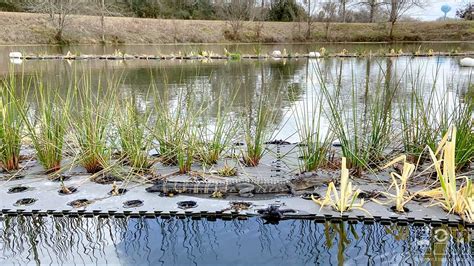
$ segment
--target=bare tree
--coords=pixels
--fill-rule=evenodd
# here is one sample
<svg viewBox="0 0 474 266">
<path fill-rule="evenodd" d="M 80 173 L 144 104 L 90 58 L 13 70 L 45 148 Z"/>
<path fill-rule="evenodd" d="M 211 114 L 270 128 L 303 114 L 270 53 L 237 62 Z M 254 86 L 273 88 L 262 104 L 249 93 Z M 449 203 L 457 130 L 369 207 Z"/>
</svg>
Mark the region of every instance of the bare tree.
<svg viewBox="0 0 474 266">
<path fill-rule="evenodd" d="M 326 2 L 322 5 L 322 8 L 319 14 L 320 19 L 325 23 L 325 36 L 326 40 L 329 40 L 330 30 L 330 24 L 333 20 L 336 14 L 337 8 L 337 4 L 331 0 Z"/>
<path fill-rule="evenodd" d="M 347 5 L 352 1 L 350 0 L 339 0 L 339 10 L 342 21 L 342 22 L 346 22 L 347 12 Z"/>
<path fill-rule="evenodd" d="M 359 5 L 362 5 L 367 7 L 369 11 L 369 22 L 373 24 L 374 20 L 376 14 L 378 10 L 384 3 L 382 0 L 368 0 L 366 1 L 359 2 Z"/>
<path fill-rule="evenodd" d="M 389 37 L 392 41 L 393 37 L 393 31 L 395 23 L 410 9 L 416 7 L 424 7 L 426 1 L 422 0 L 385 0 L 385 3 L 387 7 L 389 14 L 389 18 L 390 28 Z"/>
<path fill-rule="evenodd" d="M 96 4 L 95 9 L 93 5 L 94 10 L 91 10 L 90 14 L 95 14 L 99 15 L 100 19 L 101 33 L 101 42 L 104 43 L 106 42 L 105 34 L 106 32 L 105 17 L 108 16 L 119 16 L 123 15 L 118 11 L 120 9 L 115 5 L 109 2 L 112 2 L 110 1 L 102 0 L 94 0 L 95 4 Z"/>
<path fill-rule="evenodd" d="M 28 9 L 34 12 L 45 13 L 49 14 L 50 22 L 55 30 L 55 34 L 54 39 L 59 42 L 64 42 L 63 35 L 65 29 L 68 25 L 70 21 L 70 15 L 78 12 L 79 9 L 83 7 L 84 3 L 76 0 L 30 0 L 27 5 Z"/>
<path fill-rule="evenodd" d="M 244 22 L 253 20 L 252 14 L 252 10 L 254 10 L 255 4 L 255 0 L 231 0 L 227 1 L 223 1 L 218 4 L 218 10 L 221 14 L 220 15 L 226 19 L 226 23 L 230 26 L 231 30 L 230 37 L 233 39 L 239 39 L 240 33 L 244 25 Z"/>
<path fill-rule="evenodd" d="M 306 4 L 307 16 L 307 26 L 306 39 L 310 39 L 311 37 L 311 28 L 314 21 L 313 18 L 314 13 L 316 10 L 317 5 L 316 4 L 317 1 L 315 0 L 304 0 L 305 6 Z"/>
</svg>

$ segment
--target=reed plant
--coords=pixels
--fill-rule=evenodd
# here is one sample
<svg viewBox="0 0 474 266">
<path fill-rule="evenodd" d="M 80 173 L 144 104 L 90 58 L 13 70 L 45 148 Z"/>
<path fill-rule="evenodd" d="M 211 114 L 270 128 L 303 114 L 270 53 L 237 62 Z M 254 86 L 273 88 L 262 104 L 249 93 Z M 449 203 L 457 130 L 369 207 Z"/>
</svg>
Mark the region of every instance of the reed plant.
<svg viewBox="0 0 474 266">
<path fill-rule="evenodd" d="M 20 112 L 26 126 L 28 133 L 36 152 L 37 159 L 44 168 L 46 173 L 53 173 L 61 169 L 62 155 L 65 136 L 68 128 L 68 122 L 71 100 L 71 95 L 69 92 L 64 98 L 59 95 L 58 90 L 46 84 L 42 80 L 40 75 L 35 78 L 34 94 L 36 101 L 36 110 L 34 110 L 34 116 L 24 112 Z"/>
<path fill-rule="evenodd" d="M 262 88 L 262 91 L 257 99 L 256 105 L 254 106 L 250 103 L 248 103 L 244 112 L 243 123 L 244 129 L 245 149 L 242 153 L 243 163 L 247 166 L 254 167 L 259 165 L 261 159 L 266 151 L 264 145 L 274 134 L 274 128 L 271 126 L 276 122 L 277 114 L 273 109 L 273 105 L 271 103 L 268 92 L 264 92 L 265 88 Z M 274 104 L 279 101 L 277 99 Z"/>
<path fill-rule="evenodd" d="M 119 80 L 112 77 L 102 81 L 100 74 L 97 81 L 93 82 L 91 73 L 85 73 L 79 80 L 75 80 L 73 88 L 75 92 L 75 98 L 78 105 L 71 114 L 69 120 L 73 129 L 74 139 L 79 148 L 77 156 L 79 163 L 86 169 L 88 173 L 96 173 L 107 167 L 110 161 L 111 155 L 111 149 L 109 141 L 110 132 L 112 124 L 112 119 L 114 119 L 114 110 L 113 105 L 115 101 L 114 99 Z"/>
<path fill-rule="evenodd" d="M 460 101 L 453 107 L 454 113 L 451 118 L 451 123 L 449 124 L 456 126 L 456 150 L 455 159 L 456 169 L 460 170 L 468 168 L 474 160 L 474 120 L 473 116 L 474 112 L 474 98 L 467 96 L 462 100 Z"/>
<path fill-rule="evenodd" d="M 390 73 L 386 72 L 380 71 L 377 79 L 374 81 L 372 77 L 367 73 L 365 82 L 362 87 L 352 72 L 350 85 L 345 85 L 342 79 L 342 64 L 341 68 L 335 80 L 331 81 L 323 71 L 318 66 L 318 80 L 328 108 L 325 108 L 325 112 L 330 121 L 331 129 L 335 136 L 340 142 L 343 156 L 347 158 L 348 166 L 360 175 L 361 170 L 366 169 L 371 169 L 371 165 L 377 165 L 384 157 L 384 151 L 391 144 L 392 138 L 393 107 L 392 104 L 393 98 L 400 83 L 391 81 Z M 365 102 L 363 109 L 359 101 L 362 96 Z"/>
<path fill-rule="evenodd" d="M 7 77 L 0 85 L 0 162 L 3 169 L 7 171 L 18 170 L 19 168 L 20 153 L 22 137 L 24 126 L 24 121 L 22 118 L 21 114 L 26 112 L 27 108 L 26 96 L 29 86 L 29 81 L 24 80 L 23 73 L 18 83 L 17 78 L 11 70 Z"/>
<path fill-rule="evenodd" d="M 201 121 L 199 130 L 200 144 L 198 147 L 198 155 L 201 162 L 207 165 L 215 164 L 230 146 L 235 138 L 239 127 L 239 122 L 230 111 L 235 94 L 234 95 L 230 102 L 224 102 L 224 98 L 221 92 L 215 102 L 216 108 L 215 120 L 211 120 L 206 114 Z M 210 108 L 205 110 L 210 111 Z"/>
<path fill-rule="evenodd" d="M 322 166 L 326 165 L 328 161 L 328 154 L 330 150 L 332 141 L 333 141 L 332 132 L 328 129 L 324 134 L 323 131 L 325 130 L 322 126 L 321 122 L 323 111 L 323 99 L 320 95 L 307 100 L 302 104 L 302 108 L 295 108 L 294 112 L 296 120 L 297 133 L 299 137 L 301 146 L 300 144 L 298 148 L 300 162 L 300 171 L 313 171 Z"/>
<path fill-rule="evenodd" d="M 160 152 L 160 159 L 164 164 L 177 165 L 179 169 L 179 173 L 183 174 L 189 172 L 196 156 L 198 156 L 198 146 L 200 143 L 199 132 L 196 128 L 199 115 L 203 113 L 203 107 L 196 103 L 195 96 L 191 91 L 179 93 L 175 102 L 176 108 L 172 108 L 170 101 L 169 95 L 165 94 L 162 98 L 155 94 L 155 106 L 156 118 L 154 127 L 152 132 L 158 143 L 158 149 Z"/>
<path fill-rule="evenodd" d="M 333 181 L 328 186 L 326 193 L 323 199 L 317 199 L 312 195 L 312 200 L 323 208 L 324 206 L 328 205 L 341 213 L 341 214 L 352 209 L 357 209 L 365 211 L 366 210 L 362 208 L 364 204 L 364 200 L 362 198 L 359 203 L 355 203 L 361 190 L 352 188 L 352 183 L 349 178 L 349 171 L 346 164 L 346 158 L 342 156 L 341 165 L 341 171 L 340 188 L 338 192 Z"/>
<path fill-rule="evenodd" d="M 427 145 L 432 149 L 435 149 L 437 140 L 440 138 L 442 126 L 445 126 L 447 117 L 446 108 L 446 99 L 436 91 L 436 86 L 438 79 L 439 68 L 436 70 L 433 83 L 427 94 L 425 89 L 429 87 L 427 83 L 425 74 L 427 70 L 419 69 L 409 71 L 406 77 L 406 82 L 411 90 L 406 98 L 403 99 L 399 107 L 399 120 L 401 127 L 401 133 L 404 151 L 412 161 L 416 158 L 420 158 Z"/>
<path fill-rule="evenodd" d="M 144 172 L 148 171 L 152 164 L 148 156 L 148 152 L 151 146 L 152 140 L 152 135 L 148 133 L 149 124 L 151 117 L 151 111 L 145 107 L 143 111 L 139 110 L 138 104 L 133 96 L 127 99 L 118 100 L 116 107 L 120 108 L 116 111 L 117 115 L 116 126 L 119 138 L 121 153 L 123 158 L 132 169 L 139 172 Z"/>
</svg>

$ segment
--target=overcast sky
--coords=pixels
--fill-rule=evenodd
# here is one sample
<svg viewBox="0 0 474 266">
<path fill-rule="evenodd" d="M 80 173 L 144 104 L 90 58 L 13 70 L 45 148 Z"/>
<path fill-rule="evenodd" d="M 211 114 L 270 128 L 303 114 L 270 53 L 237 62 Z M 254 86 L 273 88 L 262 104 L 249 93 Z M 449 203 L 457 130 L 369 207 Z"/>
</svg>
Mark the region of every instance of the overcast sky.
<svg viewBox="0 0 474 266">
<path fill-rule="evenodd" d="M 449 5 L 453 9 L 446 15 L 449 17 L 455 17 L 456 10 L 461 7 L 473 1 L 469 0 L 425 0 L 428 4 L 424 9 L 414 8 L 413 10 L 409 10 L 406 14 L 412 16 L 421 20 L 435 20 L 440 17 L 444 16 L 444 14 L 441 10 L 441 6 L 445 4 Z"/>
</svg>

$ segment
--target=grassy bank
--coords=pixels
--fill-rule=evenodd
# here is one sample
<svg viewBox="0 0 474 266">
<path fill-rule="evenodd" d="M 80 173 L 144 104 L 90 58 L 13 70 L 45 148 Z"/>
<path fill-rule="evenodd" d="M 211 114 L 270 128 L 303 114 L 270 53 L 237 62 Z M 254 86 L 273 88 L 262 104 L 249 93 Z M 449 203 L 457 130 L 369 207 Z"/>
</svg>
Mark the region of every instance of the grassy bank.
<svg viewBox="0 0 474 266">
<path fill-rule="evenodd" d="M 106 42 L 111 43 L 139 44 L 148 43 L 217 43 L 236 41 L 243 42 L 264 42 L 269 43 L 310 41 L 355 42 L 388 41 L 389 24 L 383 23 L 364 24 L 358 23 L 331 23 L 327 34 L 325 23 L 313 23 L 312 28 L 312 34 L 310 39 L 305 39 L 306 29 L 306 23 L 272 22 L 265 22 L 261 25 L 249 22 L 245 22 L 237 37 L 231 34 L 230 26 L 224 21 L 141 19 L 137 18 L 115 17 L 107 17 L 105 21 L 106 35 Z M 48 19 L 48 15 L 26 13 L 0 12 L 0 44 L 45 44 L 57 42 L 54 39 L 55 31 Z M 395 41 L 468 41 L 474 39 L 474 22 L 460 21 L 458 22 L 414 22 L 400 23 L 395 26 L 394 37 Z M 101 33 L 100 18 L 92 16 L 70 16 L 64 35 L 65 42 L 89 44 L 99 43 L 101 39 Z"/>
</svg>

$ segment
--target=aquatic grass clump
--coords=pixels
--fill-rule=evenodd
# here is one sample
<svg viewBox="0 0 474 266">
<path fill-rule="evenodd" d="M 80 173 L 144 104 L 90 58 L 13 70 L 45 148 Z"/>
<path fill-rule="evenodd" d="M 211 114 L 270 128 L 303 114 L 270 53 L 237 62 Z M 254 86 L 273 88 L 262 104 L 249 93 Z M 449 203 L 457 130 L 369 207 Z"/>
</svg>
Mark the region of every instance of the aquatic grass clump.
<svg viewBox="0 0 474 266">
<path fill-rule="evenodd" d="M 195 158 L 198 154 L 200 142 L 199 133 L 197 129 L 197 123 L 199 115 L 203 112 L 203 107 L 196 103 L 195 95 L 190 92 L 185 93 L 181 92 L 177 95 L 175 103 L 176 108 L 172 108 L 168 94 L 162 97 L 155 95 L 155 109 L 156 115 L 155 124 L 152 133 L 158 143 L 158 149 L 160 152 L 160 158 L 162 163 L 170 165 L 177 165 L 179 169 L 179 173 L 183 174 L 190 171 Z"/>
<path fill-rule="evenodd" d="M 376 81 L 372 82 L 369 71 L 366 75 L 365 82 L 362 87 L 360 85 L 352 72 L 350 88 L 347 88 L 342 81 L 342 66 L 335 81 L 328 80 L 327 76 L 318 66 L 318 80 L 328 108 L 325 109 L 326 114 L 330 121 L 331 129 L 335 136 L 340 141 L 343 156 L 347 158 L 349 168 L 353 169 L 358 176 L 363 169 L 369 169 L 384 159 L 384 152 L 391 143 L 392 139 L 393 106 L 392 105 L 393 98 L 397 90 L 399 83 L 391 81 L 390 71 L 381 71 Z M 365 102 L 363 111 L 358 100 L 362 97 Z"/>
<path fill-rule="evenodd" d="M 364 204 L 364 200 L 362 198 L 359 203 L 355 203 L 361 190 L 353 190 L 352 183 L 349 179 L 349 171 L 346 165 L 346 158 L 342 156 L 341 167 L 340 192 L 338 192 L 333 181 L 328 186 L 326 193 L 323 199 L 316 199 L 312 194 L 311 196 L 312 200 L 323 208 L 324 206 L 329 205 L 341 213 L 348 211 L 352 209 L 357 209 L 365 211 L 366 210 L 362 208 Z"/>
<path fill-rule="evenodd" d="M 268 94 L 262 91 L 257 100 L 256 106 L 252 106 L 252 104 L 248 104 L 247 109 L 244 113 L 244 137 L 246 146 L 242 154 L 243 163 L 247 166 L 254 167 L 258 165 L 265 152 L 264 143 L 270 139 L 274 133 L 274 131 L 271 125 L 276 122 L 277 114 L 273 111 Z"/>
<path fill-rule="evenodd" d="M 322 166 L 326 165 L 328 162 L 328 154 L 330 150 L 333 139 L 332 134 L 329 130 L 325 133 L 322 132 L 321 121 L 323 110 L 322 98 L 320 96 L 318 100 L 312 99 L 304 102 L 302 108 L 297 108 L 294 112 L 296 119 L 297 133 L 299 137 L 301 145 L 299 145 L 298 149 L 300 161 L 300 171 L 313 171 Z"/>
<path fill-rule="evenodd" d="M 18 84 L 12 71 L 7 78 L 0 85 L 0 160 L 1 166 L 5 171 L 10 171 L 19 169 L 19 164 L 22 135 L 22 131 L 24 128 L 24 121 L 21 114 L 27 112 L 26 93 L 28 88 L 24 82 L 23 75 L 20 79 L 20 83 Z M 17 92 L 18 89 L 21 92 Z"/>
<path fill-rule="evenodd" d="M 474 162 L 474 121 L 473 117 L 474 109 L 474 98 L 466 96 L 464 101 L 457 104 L 454 108 L 454 112 L 451 124 L 456 127 L 456 150 L 455 159 L 456 169 L 463 169 L 469 167 L 472 162 Z"/>
<path fill-rule="evenodd" d="M 474 191 L 472 185 L 472 181 L 470 177 L 456 177 L 456 170 L 455 158 L 456 148 L 456 136 L 457 132 L 455 127 L 451 127 L 440 142 L 435 152 L 429 146 L 428 149 L 430 156 L 433 161 L 433 167 L 435 168 L 440 187 L 427 192 L 423 192 L 422 195 L 433 197 L 444 209 L 451 213 L 452 212 L 458 215 L 462 218 L 470 222 L 474 221 L 474 204 L 472 204 L 474 199 Z M 464 179 L 464 183 L 458 187 L 457 182 L 458 179 Z"/>
<path fill-rule="evenodd" d="M 231 113 L 229 108 L 235 97 L 235 94 L 230 104 L 225 102 L 221 93 L 216 101 L 216 109 L 215 120 L 211 121 L 207 116 L 201 121 L 199 129 L 200 143 L 197 147 L 199 160 L 206 165 L 216 164 L 217 162 L 229 147 L 236 136 L 239 126 L 239 122 Z"/>
<path fill-rule="evenodd" d="M 75 90 L 75 99 L 77 99 L 77 109 L 72 112 L 69 119 L 72 127 L 75 141 L 78 146 L 78 162 L 85 168 L 88 173 L 96 173 L 104 169 L 109 163 L 111 155 L 111 149 L 108 144 L 109 138 L 109 134 L 114 116 L 114 110 L 113 106 L 117 82 L 114 78 L 107 79 L 106 84 L 99 78 L 96 85 L 92 83 L 92 79 L 90 74 L 86 74 L 80 80 L 75 82 L 73 89 Z"/>
<path fill-rule="evenodd" d="M 428 94 L 425 94 L 426 82 L 425 72 L 421 68 L 414 71 L 410 71 L 406 77 L 406 82 L 411 88 L 409 96 L 402 101 L 399 107 L 399 120 L 401 127 L 401 134 L 404 151 L 412 161 L 421 156 L 427 145 L 434 150 L 436 143 L 441 134 L 442 123 L 446 124 L 447 113 L 446 106 L 446 99 L 436 91 L 436 86 L 439 72 L 439 68 L 435 71 L 434 81 Z"/>
<path fill-rule="evenodd" d="M 151 135 L 147 130 L 151 115 L 151 111 L 147 110 L 141 112 L 138 108 L 135 98 L 131 97 L 130 99 L 123 99 L 116 105 L 119 109 L 117 111 L 118 116 L 117 117 L 116 128 L 118 133 L 121 151 L 123 158 L 130 167 L 137 171 L 147 171 L 151 167 L 151 163 L 148 157 L 148 151 L 150 148 L 152 140 Z"/>
<path fill-rule="evenodd" d="M 36 109 L 34 115 L 30 116 L 26 113 L 21 113 L 27 128 L 29 137 L 31 138 L 36 154 L 38 160 L 44 168 L 46 173 L 52 173 L 58 171 L 61 167 L 62 154 L 65 136 L 68 128 L 69 111 L 71 102 L 71 98 L 69 92 L 65 99 L 62 99 L 55 88 L 45 85 L 38 77 L 34 89 L 36 101 Z"/>
</svg>

